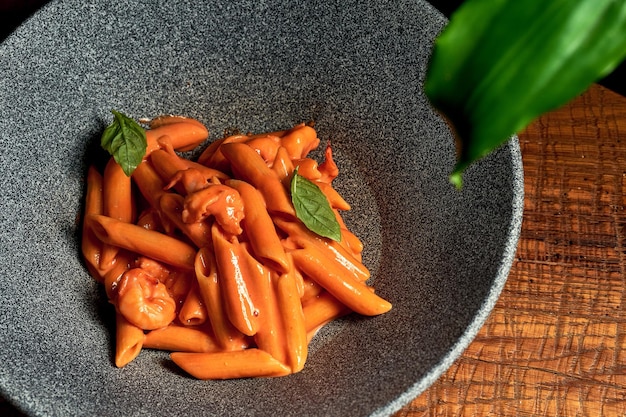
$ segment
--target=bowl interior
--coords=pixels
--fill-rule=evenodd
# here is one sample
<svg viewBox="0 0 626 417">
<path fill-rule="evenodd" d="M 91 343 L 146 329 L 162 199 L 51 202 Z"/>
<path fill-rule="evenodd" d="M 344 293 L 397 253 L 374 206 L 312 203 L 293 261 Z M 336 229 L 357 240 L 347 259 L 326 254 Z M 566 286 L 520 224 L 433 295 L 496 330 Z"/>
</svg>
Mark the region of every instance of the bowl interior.
<svg viewBox="0 0 626 417">
<path fill-rule="evenodd" d="M 454 163 L 454 143 L 448 127 L 430 107 L 421 89 L 432 41 L 446 23 L 444 17 L 424 1 L 373 2 L 341 1 L 272 2 L 188 1 L 155 2 L 138 0 L 51 2 L 0 46 L 0 102 L 9 103 L 0 122 L 1 181 L 0 334 L 2 338 L 0 388 L 13 401 L 28 412 L 70 415 L 387 415 L 431 384 L 473 338 L 495 302 L 512 261 L 521 221 L 522 178 L 516 139 L 469 170 L 462 191 L 455 190 L 446 179 Z M 313 120 L 322 142 L 331 141 L 341 173 L 336 186 L 353 208 L 345 220 L 366 245 L 364 257 L 377 292 L 395 305 L 391 312 L 376 318 L 350 316 L 327 327 L 314 338 L 305 370 L 285 378 L 198 382 L 177 371 L 164 353 L 145 351 L 124 370 L 112 365 L 113 311 L 100 287 L 89 277 L 79 257 L 79 221 L 86 168 L 104 125 L 110 120 L 110 109 L 116 109 L 138 118 L 177 113 L 198 118 L 208 126 L 213 141 L 229 128 L 255 132 L 287 128 L 299 122 Z"/>
</svg>

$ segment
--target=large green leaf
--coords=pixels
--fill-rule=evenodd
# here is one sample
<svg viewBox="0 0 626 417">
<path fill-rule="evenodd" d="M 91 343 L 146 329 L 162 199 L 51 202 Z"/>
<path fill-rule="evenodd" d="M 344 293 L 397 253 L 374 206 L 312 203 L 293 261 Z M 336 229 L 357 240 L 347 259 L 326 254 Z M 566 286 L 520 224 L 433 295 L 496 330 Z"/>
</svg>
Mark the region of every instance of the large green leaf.
<svg viewBox="0 0 626 417">
<path fill-rule="evenodd" d="M 473 162 L 489 153 L 525 127 L 539 115 L 562 105 L 585 90 L 591 84 L 612 71 L 626 56 L 626 0 L 466 0 L 452 16 L 449 23 L 436 40 L 429 65 L 424 88 L 431 103 L 447 118 L 457 137 L 457 163 L 451 175 L 451 181 L 460 187 L 462 172 Z"/>
</svg>

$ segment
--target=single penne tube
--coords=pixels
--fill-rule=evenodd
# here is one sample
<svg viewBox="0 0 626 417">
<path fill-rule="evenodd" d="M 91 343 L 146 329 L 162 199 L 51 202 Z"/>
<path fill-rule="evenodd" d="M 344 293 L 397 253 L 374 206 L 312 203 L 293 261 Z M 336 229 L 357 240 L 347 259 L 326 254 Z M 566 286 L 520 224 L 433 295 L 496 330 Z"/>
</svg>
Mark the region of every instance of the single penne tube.
<svg viewBox="0 0 626 417">
<path fill-rule="evenodd" d="M 317 136 L 317 132 L 312 127 L 305 124 L 301 124 L 294 127 L 281 137 L 281 145 L 286 148 L 292 160 L 305 158 L 311 150 L 315 149 L 319 144 L 319 140 Z"/>
<path fill-rule="evenodd" d="M 185 269 L 193 269 L 196 249 L 192 246 L 182 241 L 155 231 L 148 230 L 136 225 L 127 223 L 102 215 L 88 215 L 86 220 L 98 238 L 105 243 L 132 251 L 144 256 L 155 259 L 170 265 Z"/>
<path fill-rule="evenodd" d="M 202 129 L 206 129 L 203 123 L 196 119 L 190 117 L 178 115 L 162 115 L 154 118 L 150 120 L 148 124 L 151 130 L 162 126 L 177 123 L 190 123 L 195 124 Z"/>
<path fill-rule="evenodd" d="M 245 244 L 241 244 L 241 250 L 242 259 L 246 264 L 247 269 L 252 275 L 247 283 L 256 308 L 259 313 L 259 328 L 254 336 L 254 340 L 256 347 L 268 353 L 282 363 L 286 363 L 287 356 L 285 347 L 284 332 L 284 327 L 281 320 L 279 309 L 276 298 L 276 289 L 273 282 L 276 274 L 272 269 L 266 267 L 254 258 Z"/>
<path fill-rule="evenodd" d="M 91 260 L 95 259 L 99 260 L 103 243 L 98 240 L 94 233 L 89 230 L 83 230 L 81 238 L 81 249 L 85 262 L 85 266 L 88 271 L 90 276 L 98 282 L 103 283 L 105 271 L 100 270 L 99 265 L 93 263 Z"/>
<path fill-rule="evenodd" d="M 207 318 L 207 313 L 200 293 L 198 287 L 197 282 L 194 282 L 188 292 L 180 308 L 178 316 L 180 322 L 186 326 L 195 326 L 203 324 Z"/>
<path fill-rule="evenodd" d="M 293 373 L 298 372 L 303 369 L 308 353 L 308 345 L 307 334 L 304 315 L 300 298 L 298 294 L 296 279 L 294 271 L 296 269 L 292 267 L 287 273 L 280 275 L 276 281 L 276 298 L 283 326 L 286 352 L 286 363 L 291 369 Z M 290 264 L 294 263 L 290 259 Z"/>
<path fill-rule="evenodd" d="M 303 302 L 303 314 L 305 318 L 305 326 L 307 334 L 308 343 L 321 327 L 335 319 L 351 313 L 350 309 L 325 290 L 315 297 Z"/>
<path fill-rule="evenodd" d="M 204 247 L 198 251 L 195 261 L 195 273 L 198 285 L 198 289 L 204 302 L 210 324 L 217 342 L 223 350 L 229 351 L 242 349 L 245 346 L 244 335 L 236 329 L 228 319 L 221 293 L 216 264 L 215 257 L 211 249 Z"/>
<path fill-rule="evenodd" d="M 327 262 L 324 254 L 316 245 L 306 244 L 304 248 L 291 252 L 296 266 L 306 275 L 312 279 L 352 310 L 360 314 L 371 316 L 385 313 L 391 309 L 391 303 L 372 292 L 366 284 L 345 271 L 341 266 L 334 262 Z"/>
<path fill-rule="evenodd" d="M 319 245 L 316 246 L 325 251 L 327 250 L 332 254 L 331 258 L 335 260 L 343 267 L 350 271 L 359 281 L 367 281 L 370 277 L 370 272 L 362 262 L 360 254 L 355 255 L 352 250 L 345 247 L 343 242 L 329 241 L 327 246 Z"/>
<path fill-rule="evenodd" d="M 123 367 L 135 359 L 141 351 L 144 339 L 144 334 L 143 330 L 127 321 L 123 315 L 118 312 L 116 314 L 116 333 L 115 356 L 115 365 L 119 368 Z"/>
<path fill-rule="evenodd" d="M 193 149 L 209 137 L 209 133 L 205 126 L 196 121 L 192 122 L 182 120 L 181 122 L 164 124 L 146 131 L 147 146 L 146 157 L 152 152 L 160 148 L 159 140 L 167 135 L 167 141 L 175 150 L 182 151 L 188 151 Z"/>
<path fill-rule="evenodd" d="M 197 246 L 198 248 L 206 246 L 212 246 L 210 224 L 206 222 L 202 221 L 191 223 L 184 222 L 181 215 L 184 209 L 184 197 L 178 194 L 172 193 L 164 193 L 159 200 L 159 206 L 163 215 Z"/>
<path fill-rule="evenodd" d="M 131 178 L 125 174 L 120 165 L 111 157 L 108 161 L 104 170 L 102 187 L 103 191 L 103 214 L 121 221 L 130 223 L 133 219 L 134 208 L 132 202 L 132 191 Z"/>
<path fill-rule="evenodd" d="M 274 358 L 268 353 L 256 348 L 251 348 L 239 351 L 207 353 L 197 353 L 175 352 L 170 354 L 171 359 L 177 365 L 190 375 L 198 379 L 204 380 L 213 379 L 227 379 L 257 377 L 274 377 L 288 375 L 291 369 Z"/>
<path fill-rule="evenodd" d="M 370 273 L 363 263 L 358 259 L 340 243 L 332 240 L 319 237 L 309 230 L 298 220 L 278 216 L 274 216 L 273 221 L 277 227 L 289 235 L 289 240 L 293 242 L 299 247 L 303 247 L 308 244 L 311 244 L 318 248 L 324 255 L 324 259 L 336 263 L 346 270 L 353 274 L 355 278 L 361 281 L 365 281 L 370 278 Z"/>
<path fill-rule="evenodd" d="M 239 244 L 235 236 L 229 241 L 215 222 L 212 227 L 212 239 L 221 291 L 225 309 L 230 321 L 239 331 L 248 336 L 252 336 L 257 332 L 259 324 L 258 313 L 249 292 L 247 281 L 250 277 L 246 265 L 241 256 Z"/>
<path fill-rule="evenodd" d="M 262 195 L 256 188 L 244 181 L 238 180 L 227 180 L 224 184 L 237 190 L 243 201 L 243 208 L 244 214 L 243 227 L 248 237 L 253 252 L 264 264 L 268 265 L 280 273 L 288 272 L 289 264 L 286 254 L 271 218 L 268 212 Z"/>
<path fill-rule="evenodd" d="M 133 213 L 134 209 L 132 201 L 132 189 L 131 178 L 125 174 L 120 165 L 111 157 L 106 164 L 103 175 L 103 209 L 102 214 L 107 216 L 124 222 L 129 223 L 133 220 Z M 107 268 L 117 254 L 118 248 L 110 245 L 104 244 L 102 248 L 100 263 L 102 267 Z"/>
<path fill-rule="evenodd" d="M 103 177 L 92 164 L 88 169 L 84 213 L 87 214 L 103 214 Z"/>
<path fill-rule="evenodd" d="M 251 184 L 259 190 L 262 194 L 269 212 L 283 213 L 285 214 L 296 215 L 286 189 L 273 171 L 266 165 L 264 161 L 258 153 L 247 145 L 242 143 L 229 143 L 224 144 L 219 148 L 230 163 L 232 172 L 238 177 Z"/>
<path fill-rule="evenodd" d="M 148 348 L 174 352 L 214 352 L 221 351 L 221 348 L 213 336 L 205 329 L 170 324 L 169 326 L 154 330 L 146 333 L 143 345 L 144 348 Z"/>
<path fill-rule="evenodd" d="M 87 267 L 93 278 L 100 282 L 103 282 L 103 275 L 105 271 L 100 270 L 100 260 L 102 252 L 102 244 L 86 224 L 83 218 L 81 242 L 81 251 Z M 88 168 L 84 213 L 83 217 L 90 214 L 103 214 L 102 176 L 93 165 Z"/>
</svg>

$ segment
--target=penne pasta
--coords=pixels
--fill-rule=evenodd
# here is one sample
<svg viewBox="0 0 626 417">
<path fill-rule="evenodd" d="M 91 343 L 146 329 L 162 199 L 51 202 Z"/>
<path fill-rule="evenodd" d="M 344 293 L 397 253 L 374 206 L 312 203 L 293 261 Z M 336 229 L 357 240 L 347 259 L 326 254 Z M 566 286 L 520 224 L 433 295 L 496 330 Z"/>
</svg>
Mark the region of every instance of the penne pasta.
<svg viewBox="0 0 626 417">
<path fill-rule="evenodd" d="M 257 348 L 269 353 L 273 357 L 282 363 L 286 363 L 287 355 L 284 340 L 284 332 L 276 297 L 276 291 L 274 285 L 275 272 L 258 262 L 249 252 L 246 245 L 242 244 L 241 249 L 242 260 L 245 264 L 248 271 L 250 271 L 249 289 L 259 314 L 259 327 L 253 338 Z"/>
<path fill-rule="evenodd" d="M 150 331 L 145 335 L 143 347 L 173 352 L 216 352 L 221 350 L 221 347 L 214 338 L 206 329 L 175 325 L 171 325 L 163 328 Z"/>
<path fill-rule="evenodd" d="M 192 170 L 197 174 L 198 182 L 203 184 L 198 184 L 197 189 L 202 188 L 201 185 L 206 185 L 207 181 L 214 177 L 218 178 L 222 180 L 229 178 L 225 173 L 188 160 L 177 155 L 170 146 L 165 148 L 153 151 L 150 155 L 149 160 L 156 171 L 165 183 L 170 183 L 177 175 L 181 175 L 183 171 Z"/>
<path fill-rule="evenodd" d="M 116 315 L 116 332 L 115 365 L 121 368 L 128 364 L 138 356 L 143 346 L 144 336 L 143 330 L 128 321 L 119 311 Z"/>
<path fill-rule="evenodd" d="M 351 207 L 335 189 L 328 183 L 317 180 L 315 183 L 326 197 L 330 204 L 333 209 L 346 211 L 351 209 Z"/>
<path fill-rule="evenodd" d="M 273 212 L 291 215 L 296 215 L 286 189 L 276 175 L 265 163 L 259 154 L 247 145 L 242 143 L 230 143 L 220 146 L 222 152 L 231 165 L 231 169 L 236 176 L 248 182 L 256 187 L 261 193 L 265 200 L 268 211 Z"/>
<path fill-rule="evenodd" d="M 149 164 L 146 160 L 137 166 L 132 175 L 132 178 L 137 186 L 141 194 L 152 208 L 159 209 L 159 201 L 162 195 L 166 193 L 164 190 L 166 184 L 157 173 L 150 163 Z"/>
<path fill-rule="evenodd" d="M 293 164 L 298 170 L 299 175 L 303 176 L 311 181 L 316 181 L 321 178 L 321 174 L 318 169 L 318 163 L 314 159 L 308 158 L 299 159 L 293 160 Z"/>
<path fill-rule="evenodd" d="M 133 218 L 133 210 L 131 180 L 113 158 L 111 157 L 105 167 L 103 177 L 103 207 L 102 214 L 126 223 L 130 223 Z M 102 268 L 108 268 L 115 257 L 119 248 L 107 244 L 103 244 L 101 253 L 100 264 Z"/>
<path fill-rule="evenodd" d="M 308 343 L 303 310 L 296 286 L 297 286 L 294 268 L 292 267 L 288 272 L 283 274 L 277 279 L 276 286 L 277 302 L 281 316 L 285 341 L 285 345 L 287 354 L 286 363 L 291 369 L 292 373 L 299 372 L 304 366 L 308 352 Z"/>
<path fill-rule="evenodd" d="M 212 226 L 213 245 L 217 268 L 219 275 L 221 292 L 226 313 L 231 323 L 242 333 L 253 337 L 259 327 L 258 312 L 250 295 L 247 282 L 249 278 L 246 266 L 241 257 L 239 243 L 234 237 L 229 242 L 216 224 Z"/>
<path fill-rule="evenodd" d="M 90 215 L 85 218 L 98 238 L 105 243 L 132 251 L 144 256 L 156 259 L 173 266 L 185 269 L 193 269 L 196 250 L 190 245 L 172 237 L 154 231 L 148 230 L 136 225 L 122 222 L 103 215 Z"/>
<path fill-rule="evenodd" d="M 226 379 L 256 377 L 274 377 L 287 375 L 290 373 L 290 369 L 267 353 L 259 349 L 252 348 L 240 351 L 208 353 L 195 353 L 175 352 L 170 355 L 171 359 L 181 368 L 192 376 L 198 379 Z"/>
<path fill-rule="evenodd" d="M 84 220 L 83 218 L 82 230 L 81 249 L 82 255 L 88 269 L 92 276 L 100 282 L 103 282 L 103 276 L 106 271 L 100 269 L 100 260 L 102 253 L 102 242 L 100 242 Z M 85 201 L 84 213 L 83 217 L 92 214 L 102 214 L 103 208 L 102 176 L 93 165 L 88 168 L 87 181 L 87 187 Z"/>
<path fill-rule="evenodd" d="M 199 129 L 206 130 L 206 128 L 201 122 L 196 119 L 189 117 L 178 115 L 161 115 L 150 120 L 148 124 L 151 129 L 154 129 L 165 125 L 177 123 L 188 123 L 196 125 Z"/>
<path fill-rule="evenodd" d="M 129 223 L 133 220 L 133 213 L 134 211 L 131 184 L 131 180 L 113 158 L 110 158 L 104 170 L 102 187 L 103 193 L 103 214 L 124 222 Z"/>
<path fill-rule="evenodd" d="M 301 297 L 301 301 L 304 305 L 309 299 L 312 299 L 320 295 L 324 290 L 317 282 L 308 278 L 303 278 L 303 293 Z"/>
<path fill-rule="evenodd" d="M 206 248 L 201 248 L 198 252 L 195 261 L 195 272 L 199 291 L 206 307 L 209 320 L 215 337 L 218 344 L 226 351 L 239 350 L 246 346 L 243 333 L 239 332 L 228 319 L 225 311 L 218 278 L 217 267 L 213 251 Z"/>
<path fill-rule="evenodd" d="M 285 188 L 289 188 L 289 181 L 291 180 L 291 176 L 295 168 L 292 160 L 291 160 L 287 151 L 283 146 L 280 146 L 277 151 L 272 167 L 273 172 L 274 172 Z"/>
<path fill-rule="evenodd" d="M 278 149 L 281 145 L 281 140 L 279 137 L 268 134 L 269 135 L 257 136 L 253 136 L 246 140 L 245 143 L 259 154 L 263 159 L 268 166 L 272 165 L 276 156 Z"/>
<path fill-rule="evenodd" d="M 302 371 L 308 356 L 309 343 L 319 329 L 332 320 L 352 312 L 368 315 L 382 314 L 391 308 L 391 304 L 377 295 L 367 283 L 369 271 L 361 260 L 363 244 L 343 221 L 340 212 L 351 208 L 331 184 L 339 172 L 328 144 L 322 165 L 306 155 L 320 143 L 312 126 L 301 124 L 287 130 L 260 134 L 234 135 L 212 142 L 194 162 L 176 152 L 194 149 L 208 137 L 208 130 L 196 119 L 167 115 L 151 120 L 146 135 L 148 146 L 146 155 L 128 178 L 112 157 L 102 173 L 92 166 L 88 170 L 82 233 L 81 252 L 90 274 L 104 285 L 106 293 L 116 312 L 116 340 L 115 365 L 121 368 L 136 358 L 144 348 L 168 351 L 173 362 L 190 375 L 199 379 L 221 379 L 282 376 Z M 341 231 L 341 242 L 321 237 L 312 231 L 297 217 L 291 198 L 290 182 L 297 167 L 299 174 L 315 182 L 330 204 Z"/>
<path fill-rule="evenodd" d="M 281 139 L 281 144 L 287 151 L 291 159 L 294 160 L 305 158 L 311 150 L 315 149 L 319 144 L 319 140 L 317 137 L 317 132 L 311 127 L 304 124 L 300 124 L 289 130 Z"/>
<path fill-rule="evenodd" d="M 356 258 L 338 242 L 327 239 L 320 238 L 310 231 L 299 221 L 294 221 L 280 217 L 274 217 L 273 220 L 277 227 L 287 233 L 291 241 L 301 248 L 307 245 L 313 245 L 320 251 L 319 253 L 324 255 L 324 259 L 334 262 L 351 274 L 360 281 L 366 281 L 370 276 L 369 270 Z"/>
<path fill-rule="evenodd" d="M 216 169 L 220 171 L 227 172 L 229 171 L 229 163 L 222 152 L 222 146 L 229 143 L 239 143 L 247 141 L 249 137 L 245 135 L 234 135 L 221 139 L 211 144 L 200 156 L 197 162 L 208 167 Z"/>
<path fill-rule="evenodd" d="M 179 321 L 186 326 L 195 326 L 203 324 L 207 318 L 207 313 L 199 291 L 197 282 L 194 282 L 188 292 L 180 309 L 178 316 Z"/>
<path fill-rule="evenodd" d="M 329 263 L 325 261 L 325 255 L 317 246 L 310 244 L 306 244 L 304 249 L 299 249 L 291 252 L 296 266 L 312 279 L 352 310 L 360 314 L 370 316 L 385 313 L 391 309 L 391 304 L 387 301 L 370 291 L 368 286 L 364 283 L 356 279 L 350 274 L 346 274 L 345 269 L 336 263 Z"/>
<path fill-rule="evenodd" d="M 307 339 L 309 342 L 319 329 L 331 321 L 338 318 L 351 313 L 351 310 L 328 292 L 324 291 L 303 303 L 303 313 L 305 320 L 305 328 L 307 332 Z"/>
<path fill-rule="evenodd" d="M 278 236 L 270 215 L 267 211 L 263 197 L 259 191 L 251 185 L 241 180 L 227 180 L 226 185 L 235 189 L 239 194 L 243 202 L 243 225 L 255 255 L 261 260 L 277 271 L 283 273 L 287 272 L 289 267 L 287 256 Z"/>
<path fill-rule="evenodd" d="M 159 139 L 165 139 L 165 143 L 171 145 L 173 149 L 180 151 L 188 151 L 193 149 L 199 145 L 208 138 L 209 134 L 205 126 L 195 120 L 190 122 L 190 119 L 182 118 L 179 122 L 174 118 L 169 118 L 166 123 L 155 124 L 157 127 L 147 130 L 146 133 L 147 147 L 146 156 L 149 156 L 153 151 L 158 149 L 163 145 L 159 144 Z"/>
</svg>

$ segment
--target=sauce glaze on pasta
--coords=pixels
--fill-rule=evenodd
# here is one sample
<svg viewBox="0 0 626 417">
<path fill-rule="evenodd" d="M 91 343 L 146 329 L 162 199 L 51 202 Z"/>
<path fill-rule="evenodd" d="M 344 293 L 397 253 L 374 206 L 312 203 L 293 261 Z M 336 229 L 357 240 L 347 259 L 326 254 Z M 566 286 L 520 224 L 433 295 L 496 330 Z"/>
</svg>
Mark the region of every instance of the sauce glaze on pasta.
<svg viewBox="0 0 626 417">
<path fill-rule="evenodd" d="M 199 121 L 185 117 L 162 116 L 153 120 L 146 132 L 148 149 L 144 160 L 128 178 L 112 158 L 101 173 L 93 165 L 88 172 L 82 244 L 82 253 L 90 274 L 105 286 L 106 292 L 116 311 L 116 366 L 123 367 L 137 357 L 144 348 L 170 351 L 172 360 L 191 376 L 201 379 L 283 376 L 300 371 L 305 364 L 309 342 L 319 328 L 336 318 L 352 312 L 373 316 L 387 312 L 392 305 L 377 295 L 367 283 L 369 272 L 361 261 L 362 243 L 344 224 L 340 212 L 351 207 L 331 185 L 339 172 L 330 147 L 326 147 L 324 161 L 319 164 L 307 155 L 321 143 L 311 125 L 300 124 L 288 130 L 254 135 L 232 135 L 211 143 L 194 162 L 176 152 L 193 150 L 208 138 L 208 131 Z M 317 184 L 328 200 L 341 227 L 341 241 L 321 237 L 307 229 L 296 216 L 289 195 L 289 183 L 296 167 L 299 174 Z"/>
</svg>

